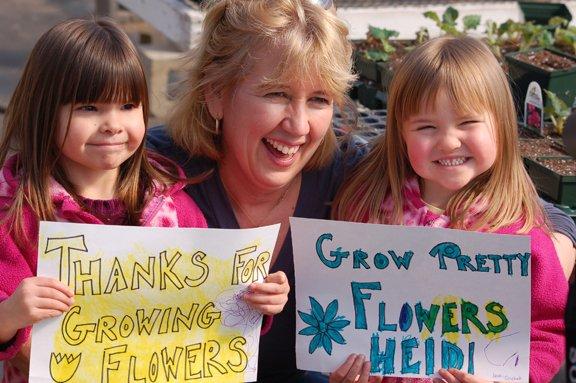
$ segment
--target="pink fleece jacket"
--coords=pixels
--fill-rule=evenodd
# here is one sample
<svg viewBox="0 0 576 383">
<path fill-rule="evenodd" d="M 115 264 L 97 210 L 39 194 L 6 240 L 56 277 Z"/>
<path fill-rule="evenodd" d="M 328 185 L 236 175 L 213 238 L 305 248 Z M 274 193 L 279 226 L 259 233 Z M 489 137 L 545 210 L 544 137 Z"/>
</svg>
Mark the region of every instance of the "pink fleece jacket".
<svg viewBox="0 0 576 383">
<path fill-rule="evenodd" d="M 24 226 L 30 240 L 16 242 L 6 223 L 0 224 L 0 248 L 2 252 L 0 258 L 0 301 L 5 300 L 14 292 L 22 280 L 36 274 L 37 256 L 38 219 L 29 206 L 25 206 L 23 213 Z M 140 221 L 140 226 L 163 227 L 208 227 L 204 216 L 196 204 L 183 189 L 186 183 L 178 182 L 164 190 L 157 188 L 144 207 Z M 56 212 L 56 221 L 66 222 L 104 224 L 97 217 L 83 210 L 74 199 L 60 184 L 52 180 L 50 191 Z M 30 328 L 20 329 L 10 342 L 0 346 L 0 360 L 4 360 L 4 382 L 14 383 L 27 381 L 27 377 L 11 365 L 9 359 L 15 355 L 30 336 Z M 19 176 L 16 168 L 17 156 L 11 156 L 0 171 L 0 221 L 4 218 L 19 185 Z M 169 160 L 157 155 L 149 155 L 150 161 L 157 168 L 176 170 L 180 178 L 185 178 L 184 171 Z"/>
<path fill-rule="evenodd" d="M 564 359 L 565 342 L 564 329 L 564 314 L 568 290 L 568 285 L 551 239 L 542 229 L 534 227 L 528 234 L 531 239 L 531 314 L 530 359 L 529 378 L 531 383 L 548 383 L 558 371 Z M 418 180 L 414 178 L 408 181 L 403 187 L 404 205 L 404 225 L 412 226 L 449 227 L 450 221 L 448 216 L 434 212 L 425 204 L 421 197 Z M 384 378 L 383 382 L 387 383 L 416 382 L 432 382 L 431 379 Z M 501 234 L 516 234 L 521 226 L 520 222 L 497 231 Z M 382 207 L 385 211 L 391 211 L 393 201 L 389 198 L 383 202 Z M 473 221 L 475 216 L 478 212 L 472 211 L 468 220 Z"/>
</svg>

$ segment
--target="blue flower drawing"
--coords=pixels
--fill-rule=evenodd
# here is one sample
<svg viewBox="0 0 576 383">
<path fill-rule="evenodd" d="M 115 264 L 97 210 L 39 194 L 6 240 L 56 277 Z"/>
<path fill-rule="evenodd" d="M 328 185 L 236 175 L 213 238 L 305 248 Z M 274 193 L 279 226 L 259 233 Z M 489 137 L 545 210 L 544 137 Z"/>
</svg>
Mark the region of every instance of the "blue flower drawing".
<svg viewBox="0 0 576 383">
<path fill-rule="evenodd" d="M 335 299 L 327 306 L 325 311 L 315 298 L 309 297 L 311 305 L 311 314 L 306 313 L 298 310 L 299 317 L 309 326 L 299 331 L 298 334 L 313 337 L 309 345 L 309 353 L 312 354 L 318 348 L 322 347 L 328 355 L 331 355 L 332 349 L 332 341 L 342 345 L 347 343 L 340 333 L 344 328 L 350 324 L 349 320 L 344 319 L 344 316 L 337 316 L 338 308 L 338 301 Z"/>
</svg>

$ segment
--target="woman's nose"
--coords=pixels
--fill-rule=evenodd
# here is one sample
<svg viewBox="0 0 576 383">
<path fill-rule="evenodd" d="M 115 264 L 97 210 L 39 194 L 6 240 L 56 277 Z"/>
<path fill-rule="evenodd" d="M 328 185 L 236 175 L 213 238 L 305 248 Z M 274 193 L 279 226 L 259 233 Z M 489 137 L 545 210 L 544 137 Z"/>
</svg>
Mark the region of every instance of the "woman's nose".
<svg viewBox="0 0 576 383">
<path fill-rule="evenodd" d="M 303 136 L 308 134 L 310 129 L 309 122 L 309 113 L 305 104 L 297 101 L 292 103 L 288 109 L 287 114 L 285 121 L 285 127 L 294 135 L 299 136 Z"/>
</svg>

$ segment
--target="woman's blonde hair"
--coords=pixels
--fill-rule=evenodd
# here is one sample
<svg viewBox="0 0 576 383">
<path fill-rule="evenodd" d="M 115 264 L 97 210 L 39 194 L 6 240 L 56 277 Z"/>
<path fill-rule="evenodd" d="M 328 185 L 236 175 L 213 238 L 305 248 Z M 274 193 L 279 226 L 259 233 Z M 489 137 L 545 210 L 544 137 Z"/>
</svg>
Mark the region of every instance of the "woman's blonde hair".
<svg viewBox="0 0 576 383">
<path fill-rule="evenodd" d="M 53 177 L 74 197 L 80 201 L 59 162 L 61 152 L 56 139 L 60 112 L 64 106 L 86 103 L 132 103 L 142 106 L 145 125 L 148 118 L 148 93 L 145 74 L 136 49 L 124 31 L 114 21 L 105 19 L 97 20 L 70 19 L 56 25 L 42 35 L 31 51 L 22 75 L 7 108 L 4 123 L 4 131 L 0 146 L 0 162 L 4 163 L 11 152 L 18 152 L 17 168 L 21 183 L 6 217 L 10 219 L 19 239 L 25 237 L 22 222 L 22 211 L 25 204 L 29 205 L 40 220 L 55 220 L 55 212 L 50 193 L 50 181 Z M 143 141 L 134 154 L 120 166 L 120 175 L 117 181 L 118 197 L 126 205 L 129 224 L 137 224 L 147 192 L 153 188 L 153 179 L 172 183 L 173 177 L 153 168 L 148 162 Z"/>
<path fill-rule="evenodd" d="M 186 79 L 181 88 L 182 93 L 168 122 L 168 129 L 175 143 L 194 156 L 205 156 L 217 161 L 222 157 L 221 138 L 215 128 L 215 121 L 209 112 L 206 99 L 207 93 L 220 94 L 235 87 L 252 68 L 255 55 L 264 48 L 281 48 L 280 64 L 268 81 L 282 84 L 318 78 L 337 104 L 343 104 L 354 76 L 351 72 L 352 62 L 352 44 L 347 40 L 348 32 L 346 25 L 331 12 L 306 0 L 214 0 L 208 2 L 202 32 L 197 47 L 190 52 Z M 320 167 L 330 161 L 336 149 L 335 133 L 330 129 L 306 167 L 308 169 Z"/>
<path fill-rule="evenodd" d="M 336 219 L 397 224 L 402 224 L 403 202 L 402 188 L 407 180 L 415 175 L 408 158 L 406 146 L 402 132 L 404 122 L 423 108 L 433 107 L 440 91 L 445 92 L 458 112 L 463 114 L 483 112 L 490 112 L 496 132 L 497 155 L 493 166 L 456 193 L 449 201 L 445 214 L 449 216 L 453 228 L 493 231 L 518 221 L 523 220 L 522 232 L 542 223 L 543 217 L 535 189 L 523 165 L 519 151 L 516 112 L 507 77 L 491 52 L 483 42 L 470 37 L 441 37 L 429 41 L 418 47 L 406 56 L 396 71 L 389 90 L 387 126 L 385 135 L 377 139 L 371 152 L 358 166 L 337 195 L 332 214 Z M 466 220 L 475 204 L 484 207 L 477 218 L 469 227 Z M 382 207 L 383 202 L 388 196 L 392 199 L 393 211 L 385 211 Z"/>
</svg>

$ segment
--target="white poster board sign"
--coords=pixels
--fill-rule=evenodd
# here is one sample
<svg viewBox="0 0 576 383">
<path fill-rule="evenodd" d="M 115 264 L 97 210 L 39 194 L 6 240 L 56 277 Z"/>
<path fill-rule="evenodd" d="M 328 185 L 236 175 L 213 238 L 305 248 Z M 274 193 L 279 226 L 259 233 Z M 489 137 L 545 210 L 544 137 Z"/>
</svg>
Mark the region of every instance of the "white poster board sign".
<svg viewBox="0 0 576 383">
<path fill-rule="evenodd" d="M 105 383 L 193 381 L 197 382 L 254 381 L 257 376 L 258 348 L 262 316 L 247 306 L 241 298 L 250 283 L 263 280 L 267 273 L 280 225 L 243 230 L 155 228 L 40 222 L 38 275 L 56 278 L 70 286 L 75 292 L 74 304 L 70 310 L 59 317 L 43 321 L 33 327 L 30 382 L 96 382 Z"/>
<path fill-rule="evenodd" d="M 497 235 L 436 228 L 378 225 L 291 218 L 296 284 L 296 355 L 298 368 L 326 372 L 335 370 L 351 353 L 366 355 L 370 359 L 372 374 L 412 377 L 432 376 L 441 368 L 458 368 L 493 381 L 528 381 L 530 318 L 530 239 L 526 236 Z"/>
</svg>

